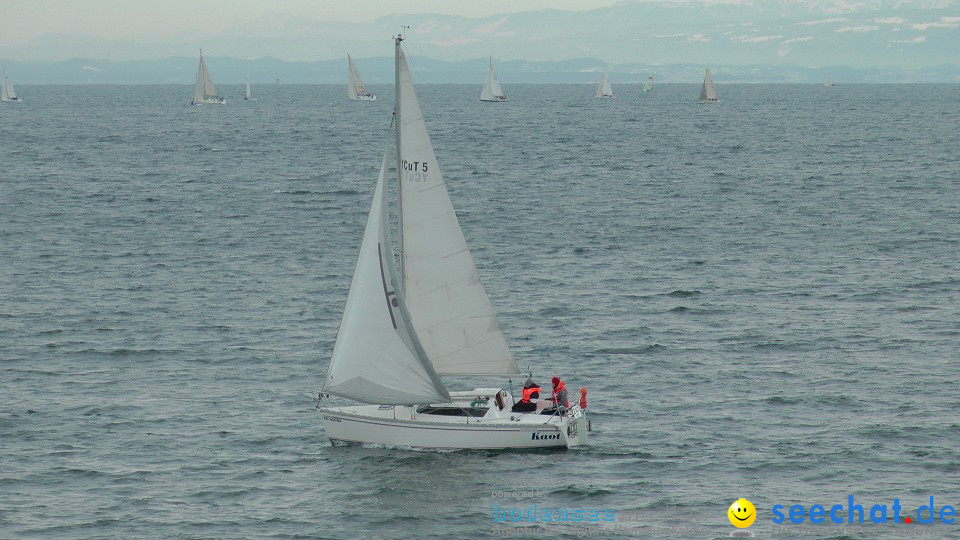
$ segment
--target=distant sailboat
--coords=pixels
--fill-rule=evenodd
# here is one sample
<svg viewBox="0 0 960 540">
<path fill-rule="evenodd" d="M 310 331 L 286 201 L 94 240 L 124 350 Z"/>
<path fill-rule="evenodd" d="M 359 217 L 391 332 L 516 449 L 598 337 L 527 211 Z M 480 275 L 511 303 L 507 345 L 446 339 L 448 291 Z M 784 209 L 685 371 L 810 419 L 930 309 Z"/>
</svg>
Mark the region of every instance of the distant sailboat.
<svg viewBox="0 0 960 540">
<path fill-rule="evenodd" d="M 607 76 L 607 70 L 605 69 L 601 80 L 596 90 L 595 94 L 595 98 L 599 99 L 604 98 L 613 98 L 613 92 L 612 87 Z"/>
<path fill-rule="evenodd" d="M 197 105 L 202 104 L 225 104 L 227 99 L 218 96 L 214 85 L 210 76 L 201 51 L 196 81 L 195 94 L 191 104 Z"/>
<path fill-rule="evenodd" d="M 832 76 L 828 76 L 825 83 L 824 84 L 825 87 L 831 87 L 835 86 L 835 85 L 832 80 Z"/>
<path fill-rule="evenodd" d="M 648 76 L 647 82 L 646 82 L 644 87 L 643 88 L 643 92 L 650 92 L 652 89 L 653 78 L 652 76 Z"/>
<path fill-rule="evenodd" d="M 488 74 L 481 93 L 480 100 L 487 102 L 500 102 L 507 101 L 507 97 L 503 92 L 497 77 L 491 55 L 489 65 Z"/>
<path fill-rule="evenodd" d="M 705 76 L 699 99 L 702 102 L 717 102 L 717 95 L 710 69 L 706 69 Z"/>
<path fill-rule="evenodd" d="M 2 90 L 0 90 L 0 101 L 7 102 L 22 102 L 22 100 L 17 97 L 13 86 L 9 79 L 5 70 L 3 72 L 3 83 Z"/>
<path fill-rule="evenodd" d="M 248 72 L 247 74 L 246 89 L 245 96 L 245 100 L 250 101 L 254 101 L 258 99 L 252 95 L 251 92 L 250 77 Z"/>
<path fill-rule="evenodd" d="M 362 80 L 350 55 L 348 53 L 348 97 L 352 100 L 357 100 L 376 101 L 376 95 L 372 94 L 366 89 Z"/>
</svg>

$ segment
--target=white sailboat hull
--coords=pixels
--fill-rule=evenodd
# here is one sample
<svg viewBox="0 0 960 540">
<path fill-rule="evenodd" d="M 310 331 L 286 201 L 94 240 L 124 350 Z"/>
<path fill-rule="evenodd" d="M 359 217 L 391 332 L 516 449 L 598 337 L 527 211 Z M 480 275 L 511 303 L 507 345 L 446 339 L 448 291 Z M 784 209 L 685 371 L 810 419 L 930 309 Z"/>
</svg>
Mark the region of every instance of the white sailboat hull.
<svg viewBox="0 0 960 540">
<path fill-rule="evenodd" d="M 355 97 L 350 98 L 353 100 L 364 101 L 376 101 L 377 97 L 378 96 L 374 95 L 370 94 L 371 95 L 358 95 Z"/>
<path fill-rule="evenodd" d="M 194 101 L 190 102 L 194 105 L 213 104 L 218 104 L 222 105 L 227 103 L 226 98 L 219 99 L 215 99 L 209 98 L 201 101 Z"/>
<path fill-rule="evenodd" d="M 588 427 L 584 411 L 575 405 L 564 416 L 533 413 L 512 413 L 508 405 L 501 411 L 491 403 L 484 417 L 443 415 L 418 412 L 418 407 L 365 405 L 344 407 L 328 406 L 320 409 L 322 422 L 328 437 L 334 445 L 347 444 L 365 444 L 407 448 L 440 449 L 496 449 L 567 448 L 579 446 L 586 443 Z M 466 409 L 470 406 L 464 401 L 458 405 Z M 445 405 L 449 409 L 455 409 L 450 405 Z"/>
</svg>

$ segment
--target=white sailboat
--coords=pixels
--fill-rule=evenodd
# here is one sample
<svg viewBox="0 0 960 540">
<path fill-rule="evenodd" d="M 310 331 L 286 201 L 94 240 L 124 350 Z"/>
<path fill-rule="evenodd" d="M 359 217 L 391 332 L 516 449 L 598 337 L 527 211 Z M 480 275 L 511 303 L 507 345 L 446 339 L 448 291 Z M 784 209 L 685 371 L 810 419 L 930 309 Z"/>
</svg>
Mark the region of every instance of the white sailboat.
<svg viewBox="0 0 960 540">
<path fill-rule="evenodd" d="M 363 239 L 324 386 L 317 404 L 326 433 L 333 444 L 378 444 L 398 447 L 476 449 L 569 447 L 585 444 L 588 428 L 583 407 L 585 394 L 564 412 L 551 415 L 511 412 L 513 393 L 499 388 L 483 388 L 451 393 L 441 380 L 442 375 L 517 376 L 518 370 L 477 272 L 457 219 L 428 134 L 398 35 L 395 39 L 396 71 L 396 159 L 398 174 L 398 257 L 395 257 L 390 230 L 387 178 L 388 150 L 384 152 Z M 332 395 L 361 402 L 367 405 L 341 405 Z"/>
<path fill-rule="evenodd" d="M 596 90 L 595 94 L 595 98 L 599 99 L 606 98 L 613 98 L 613 91 L 607 75 L 607 71 L 608 70 L 604 69 L 602 78 Z"/>
<path fill-rule="evenodd" d="M 22 102 L 22 100 L 16 96 L 14 88 L 7 75 L 6 70 L 3 70 L 3 80 L 2 89 L 0 89 L 0 101 L 5 102 Z"/>
<path fill-rule="evenodd" d="M 196 105 L 203 104 L 226 104 L 226 99 L 217 95 L 216 89 L 210 76 L 201 51 L 197 75 L 196 79 L 195 92 L 192 104 Z"/>
<path fill-rule="evenodd" d="M 653 79 L 652 75 L 647 77 L 648 78 L 643 88 L 643 92 L 648 92 L 652 91 L 653 83 Z"/>
<path fill-rule="evenodd" d="M 824 84 L 825 87 L 831 87 L 835 86 L 832 80 L 832 76 L 828 76 Z"/>
<path fill-rule="evenodd" d="M 706 69 L 705 76 L 699 99 L 699 101 L 708 103 L 717 102 L 717 96 L 716 89 L 714 85 L 710 69 Z"/>
<path fill-rule="evenodd" d="M 376 101 L 376 96 L 367 90 L 362 80 L 350 55 L 348 53 L 348 97 L 352 100 Z"/>
<path fill-rule="evenodd" d="M 248 101 L 255 101 L 258 99 L 252 95 L 251 90 L 249 71 L 247 74 L 246 86 L 245 97 L 244 99 Z"/>
<path fill-rule="evenodd" d="M 487 76 L 481 93 L 480 100 L 487 102 L 501 102 L 509 100 L 503 92 L 497 77 L 493 61 L 491 55 L 489 62 L 489 67 Z"/>
</svg>

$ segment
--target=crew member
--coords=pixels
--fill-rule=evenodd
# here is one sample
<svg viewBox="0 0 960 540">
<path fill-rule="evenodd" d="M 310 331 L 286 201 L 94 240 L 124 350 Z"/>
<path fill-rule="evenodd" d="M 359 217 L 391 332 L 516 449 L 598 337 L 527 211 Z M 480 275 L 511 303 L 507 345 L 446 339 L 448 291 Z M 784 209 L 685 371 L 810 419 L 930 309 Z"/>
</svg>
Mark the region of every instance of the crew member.
<svg viewBox="0 0 960 540">
<path fill-rule="evenodd" d="M 552 379 L 552 388 L 551 397 L 546 399 L 552 402 L 553 406 L 543 410 L 541 414 L 554 414 L 559 410 L 562 414 L 569 406 L 567 389 L 564 382 L 558 377 L 554 376 Z"/>
<path fill-rule="evenodd" d="M 540 387 L 529 377 L 525 382 L 521 400 L 513 405 L 512 412 L 535 412 L 537 407 L 537 403 L 540 397 Z"/>
</svg>

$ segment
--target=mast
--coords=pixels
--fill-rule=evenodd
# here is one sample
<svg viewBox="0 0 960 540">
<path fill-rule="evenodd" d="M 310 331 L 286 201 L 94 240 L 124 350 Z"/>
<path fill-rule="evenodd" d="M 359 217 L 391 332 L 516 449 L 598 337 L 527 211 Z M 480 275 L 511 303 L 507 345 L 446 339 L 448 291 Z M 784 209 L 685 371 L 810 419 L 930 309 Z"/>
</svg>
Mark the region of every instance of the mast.
<svg viewBox="0 0 960 540">
<path fill-rule="evenodd" d="M 396 159 L 397 181 L 398 205 L 398 240 L 400 283 L 405 286 L 406 282 L 405 257 L 403 243 L 403 228 L 402 191 L 401 144 L 401 120 L 400 111 L 401 107 L 400 80 L 400 65 L 401 43 L 405 37 L 401 31 L 395 38 L 395 108 L 396 138 Z M 401 26 L 402 30 L 410 27 L 408 26 Z"/>
</svg>

